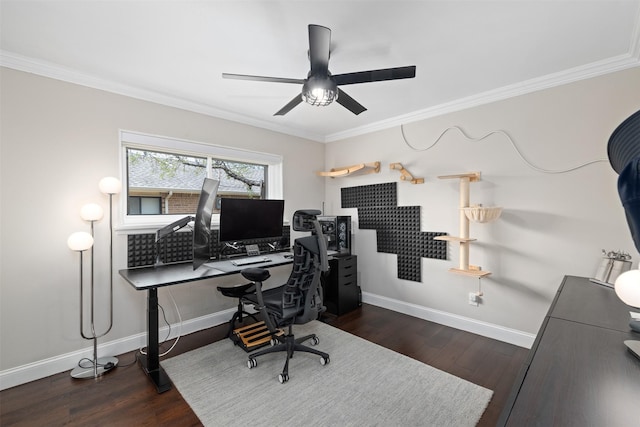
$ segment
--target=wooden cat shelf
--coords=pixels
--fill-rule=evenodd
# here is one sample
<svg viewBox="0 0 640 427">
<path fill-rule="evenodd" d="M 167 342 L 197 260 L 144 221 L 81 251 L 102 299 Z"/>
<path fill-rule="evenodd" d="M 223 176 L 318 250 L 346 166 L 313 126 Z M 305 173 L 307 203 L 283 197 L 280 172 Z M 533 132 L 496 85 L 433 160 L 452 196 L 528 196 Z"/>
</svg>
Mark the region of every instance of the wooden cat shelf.
<svg viewBox="0 0 640 427">
<path fill-rule="evenodd" d="M 377 162 L 362 163 L 350 166 L 341 167 L 333 168 L 329 171 L 322 171 L 316 172 L 317 175 L 322 176 L 334 178 L 338 177 L 342 177 L 357 173 L 361 174 L 380 173 L 380 161 L 375 161 Z"/>
<path fill-rule="evenodd" d="M 420 184 L 424 183 L 424 179 L 422 178 L 414 178 L 412 174 L 407 170 L 405 169 L 401 163 L 391 163 L 390 165 L 390 169 L 394 170 L 398 170 L 402 173 L 400 179 L 404 181 L 408 181 L 412 184 Z"/>
<path fill-rule="evenodd" d="M 459 236 L 440 236 L 434 237 L 434 240 L 444 240 L 458 243 L 460 252 L 459 259 L 459 268 L 451 268 L 450 271 L 454 273 L 482 278 L 491 274 L 489 271 L 484 271 L 480 267 L 469 264 L 469 251 L 470 243 L 477 240 L 469 237 L 469 221 L 478 222 L 489 222 L 498 218 L 503 208 L 496 207 L 486 208 L 479 205 L 469 206 L 469 183 L 479 181 L 481 177 L 481 172 L 471 172 L 462 174 L 439 176 L 440 179 L 460 179 L 459 218 Z"/>
</svg>

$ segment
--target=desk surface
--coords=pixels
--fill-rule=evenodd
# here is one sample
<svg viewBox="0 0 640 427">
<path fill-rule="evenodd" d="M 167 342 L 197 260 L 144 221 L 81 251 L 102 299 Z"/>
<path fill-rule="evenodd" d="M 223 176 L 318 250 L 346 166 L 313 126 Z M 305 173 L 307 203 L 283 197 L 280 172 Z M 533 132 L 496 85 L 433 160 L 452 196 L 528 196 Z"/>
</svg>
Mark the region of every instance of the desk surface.
<svg viewBox="0 0 640 427">
<path fill-rule="evenodd" d="M 592 282 L 585 278 L 573 276 L 566 276 L 550 312 L 549 317 L 615 330 L 626 333 L 630 331 L 629 325 L 631 308 L 625 305 L 617 296 L 613 288 Z"/>
<path fill-rule="evenodd" d="M 292 263 L 293 259 L 284 252 L 263 255 L 271 261 L 241 266 L 233 265 L 231 261 L 227 260 L 217 261 L 210 261 L 194 271 L 191 262 L 170 264 L 158 266 L 140 267 L 119 270 L 119 274 L 137 290 L 143 290 L 173 285 L 200 280 L 235 274 L 247 268 L 254 267 L 259 267 L 268 268 Z"/>
<path fill-rule="evenodd" d="M 498 425 L 517 426 L 529 425 L 550 426 L 640 426 L 640 412 L 638 406 L 640 391 L 640 361 L 625 348 L 624 340 L 640 338 L 640 334 L 632 333 L 628 326 L 630 309 L 617 298 L 613 289 L 593 283 L 585 278 L 567 276 L 542 326 L 529 358 L 514 387 L 514 391 Z"/>
</svg>

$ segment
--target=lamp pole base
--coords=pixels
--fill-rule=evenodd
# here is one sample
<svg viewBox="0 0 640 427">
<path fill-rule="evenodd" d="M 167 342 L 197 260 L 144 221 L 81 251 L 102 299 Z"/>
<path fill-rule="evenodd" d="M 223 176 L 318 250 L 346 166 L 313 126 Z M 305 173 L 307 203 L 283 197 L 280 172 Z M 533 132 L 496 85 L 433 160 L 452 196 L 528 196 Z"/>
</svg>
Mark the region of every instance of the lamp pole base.
<svg viewBox="0 0 640 427">
<path fill-rule="evenodd" d="M 108 372 L 117 366 L 119 360 L 115 357 L 103 357 L 93 361 L 89 360 L 85 360 L 87 366 L 82 366 L 82 362 L 78 364 L 78 366 L 71 371 L 71 377 L 78 379 L 83 379 L 96 378 Z"/>
</svg>

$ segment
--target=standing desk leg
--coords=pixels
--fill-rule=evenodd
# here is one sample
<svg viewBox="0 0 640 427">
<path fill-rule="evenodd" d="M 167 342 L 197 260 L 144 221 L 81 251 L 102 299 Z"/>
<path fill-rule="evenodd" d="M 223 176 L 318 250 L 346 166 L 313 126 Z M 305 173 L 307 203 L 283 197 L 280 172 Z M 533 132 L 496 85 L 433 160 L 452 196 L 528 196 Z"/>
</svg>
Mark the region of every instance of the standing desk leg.
<svg viewBox="0 0 640 427">
<path fill-rule="evenodd" d="M 139 360 L 145 372 L 156 386 L 158 393 L 162 393 L 171 389 L 171 382 L 168 376 L 160 365 L 159 358 L 159 334 L 158 311 L 158 299 L 157 288 L 149 288 L 148 291 L 147 323 L 148 327 L 147 338 L 147 356 Z"/>
</svg>

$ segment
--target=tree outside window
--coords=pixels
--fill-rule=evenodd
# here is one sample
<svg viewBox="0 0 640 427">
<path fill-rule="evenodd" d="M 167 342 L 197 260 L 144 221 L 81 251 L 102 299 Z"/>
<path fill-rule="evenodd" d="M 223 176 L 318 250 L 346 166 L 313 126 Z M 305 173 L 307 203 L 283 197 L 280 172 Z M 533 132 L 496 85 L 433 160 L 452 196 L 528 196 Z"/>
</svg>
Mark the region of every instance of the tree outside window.
<svg viewBox="0 0 640 427">
<path fill-rule="evenodd" d="M 127 215 L 145 214 L 138 208 L 141 200 L 159 199 L 160 207 L 160 214 L 195 214 L 202 183 L 205 177 L 213 178 L 219 181 L 218 197 L 258 198 L 265 198 L 266 188 L 267 165 L 254 164 L 209 157 L 193 156 L 132 148 L 126 148 L 127 182 Z"/>
</svg>

